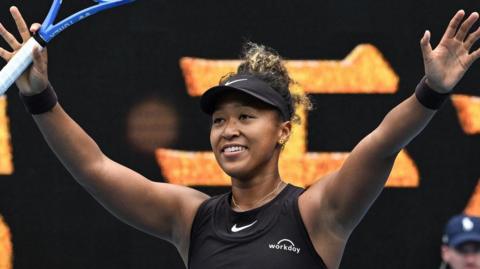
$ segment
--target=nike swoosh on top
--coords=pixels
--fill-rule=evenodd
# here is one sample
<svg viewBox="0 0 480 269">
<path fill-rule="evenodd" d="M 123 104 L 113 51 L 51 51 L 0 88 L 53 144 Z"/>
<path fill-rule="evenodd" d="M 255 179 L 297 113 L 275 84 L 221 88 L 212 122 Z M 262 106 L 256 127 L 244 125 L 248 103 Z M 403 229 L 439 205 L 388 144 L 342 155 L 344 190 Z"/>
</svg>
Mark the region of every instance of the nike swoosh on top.
<svg viewBox="0 0 480 269">
<path fill-rule="evenodd" d="M 230 81 L 225 83 L 225 86 L 228 86 L 234 83 L 247 80 L 249 79 L 238 79 L 236 80 Z"/>
<path fill-rule="evenodd" d="M 233 227 L 232 225 L 231 231 L 234 232 L 238 232 L 248 228 L 254 225 L 258 220 L 256 220 L 252 223 L 244 226 L 238 227 L 237 227 L 236 223 Z"/>
</svg>

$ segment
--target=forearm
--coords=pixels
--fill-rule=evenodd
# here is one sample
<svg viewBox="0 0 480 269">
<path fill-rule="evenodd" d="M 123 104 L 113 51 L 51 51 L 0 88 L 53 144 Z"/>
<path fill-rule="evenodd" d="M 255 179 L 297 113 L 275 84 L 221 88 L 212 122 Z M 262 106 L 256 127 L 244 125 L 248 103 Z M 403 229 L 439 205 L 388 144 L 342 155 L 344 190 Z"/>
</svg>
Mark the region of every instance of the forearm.
<svg viewBox="0 0 480 269">
<path fill-rule="evenodd" d="M 420 103 L 414 94 L 391 110 L 385 117 L 381 123 L 374 132 L 375 140 L 378 144 L 376 148 L 380 151 L 379 153 L 386 157 L 390 157 L 395 154 L 396 154 L 404 147 L 423 130 L 435 114 L 437 110 L 428 109 Z"/>
<path fill-rule="evenodd" d="M 193 198 L 197 192 L 187 188 L 163 183 L 154 183 L 132 170 L 111 160 L 104 155 L 93 139 L 88 136 L 79 125 L 66 114 L 59 104 L 56 104 L 51 111 L 33 116 L 46 141 L 62 163 L 79 183 L 101 204 L 114 215 L 123 221 L 141 230 L 167 240 L 173 241 L 173 228 L 172 223 L 183 217 L 183 202 Z"/>
<path fill-rule="evenodd" d="M 92 172 L 101 163 L 104 156 L 100 149 L 93 139 L 86 134 L 84 130 L 73 120 L 67 114 L 57 102 L 52 110 L 38 115 L 32 115 L 35 121 L 46 141 L 52 150 L 70 173 L 83 185 L 87 184 L 86 179 L 88 174 Z"/>
<path fill-rule="evenodd" d="M 383 188 L 393 166 L 397 154 L 404 147 L 417 135 L 422 131 L 437 111 L 426 108 L 412 95 L 389 112 L 379 126 L 356 146 L 338 172 L 330 177 L 325 185 L 326 193 L 322 197 L 328 201 L 325 205 L 333 217 L 336 230 L 342 234 L 347 235 L 354 229 Z M 322 184 L 318 188 L 321 193 Z"/>
</svg>

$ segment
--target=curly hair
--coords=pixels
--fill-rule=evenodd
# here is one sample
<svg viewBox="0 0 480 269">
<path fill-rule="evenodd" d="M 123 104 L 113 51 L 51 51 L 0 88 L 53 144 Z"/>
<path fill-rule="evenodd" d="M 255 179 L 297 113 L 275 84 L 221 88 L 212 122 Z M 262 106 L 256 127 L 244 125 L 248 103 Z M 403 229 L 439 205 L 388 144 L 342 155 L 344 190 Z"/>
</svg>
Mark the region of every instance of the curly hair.
<svg viewBox="0 0 480 269">
<path fill-rule="evenodd" d="M 301 119 L 295 112 L 298 105 L 303 105 L 307 110 L 311 110 L 313 106 L 307 95 L 292 94 L 290 91 L 290 85 L 295 82 L 291 79 L 280 55 L 273 49 L 264 45 L 258 44 L 251 42 L 247 42 L 244 46 L 242 56 L 242 62 L 239 66 L 236 73 L 230 73 L 221 78 L 221 83 L 234 75 L 253 75 L 266 82 L 283 97 L 288 105 L 290 120 L 294 123 L 300 123 Z"/>
</svg>

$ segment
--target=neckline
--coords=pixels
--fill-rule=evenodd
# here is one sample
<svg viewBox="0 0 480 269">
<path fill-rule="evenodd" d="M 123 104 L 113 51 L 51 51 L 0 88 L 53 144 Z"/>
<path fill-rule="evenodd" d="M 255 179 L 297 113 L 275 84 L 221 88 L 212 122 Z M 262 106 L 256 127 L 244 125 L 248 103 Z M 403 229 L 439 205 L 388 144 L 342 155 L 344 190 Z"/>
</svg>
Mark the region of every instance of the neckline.
<svg viewBox="0 0 480 269">
<path fill-rule="evenodd" d="M 289 188 L 291 184 L 290 183 L 286 183 L 286 184 L 283 188 L 273 199 L 262 205 L 258 207 L 249 210 L 243 211 L 236 211 L 232 209 L 232 197 L 233 193 L 230 189 L 230 191 L 227 196 L 228 201 L 227 202 L 229 208 L 232 215 L 237 216 L 252 215 L 265 208 L 272 204 L 283 196 L 287 189 L 288 188 Z"/>
<path fill-rule="evenodd" d="M 239 212 L 234 211 L 231 207 L 231 191 L 225 195 L 223 201 L 218 204 L 215 210 L 214 216 L 213 227 L 214 233 L 221 239 L 229 241 L 233 240 L 238 241 L 247 241 L 261 236 L 270 230 L 275 224 L 281 212 L 281 204 L 279 204 L 292 189 L 292 185 L 288 183 L 277 196 L 270 201 L 259 207 L 247 211 Z M 253 227 L 241 233 L 231 233 L 230 231 L 233 225 L 240 223 L 250 223 L 258 218 L 258 222 Z M 270 210 L 271 207 L 278 207 L 278 210 Z M 235 219 L 235 223 L 231 222 Z"/>
</svg>

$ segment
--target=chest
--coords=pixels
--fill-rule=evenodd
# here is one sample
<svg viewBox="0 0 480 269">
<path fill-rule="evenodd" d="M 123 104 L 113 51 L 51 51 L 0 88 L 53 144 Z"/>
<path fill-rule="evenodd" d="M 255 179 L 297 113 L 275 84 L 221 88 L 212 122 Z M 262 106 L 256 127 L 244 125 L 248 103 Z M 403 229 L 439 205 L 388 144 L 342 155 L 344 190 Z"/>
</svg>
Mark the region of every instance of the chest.
<svg viewBox="0 0 480 269">
<path fill-rule="evenodd" d="M 191 255 L 191 269 L 200 268 L 260 268 L 264 269 L 275 268 L 292 268 L 292 266 L 302 266 L 309 255 L 305 245 L 294 235 L 290 233 L 273 233 L 259 237 L 253 240 L 234 240 L 228 241 L 212 236 L 207 237 L 199 243 L 195 249 L 195 255 Z"/>
<path fill-rule="evenodd" d="M 220 224 L 213 221 L 208 221 L 199 232 L 197 238 L 191 244 L 190 269 L 209 268 L 227 268 L 232 269 L 255 268 L 269 269 L 288 268 L 323 268 L 321 260 L 313 248 L 306 232 L 299 221 L 293 214 L 279 214 L 277 218 L 265 220 L 258 219 L 240 223 L 229 222 Z M 261 223 L 267 220 L 271 223 Z"/>
</svg>

